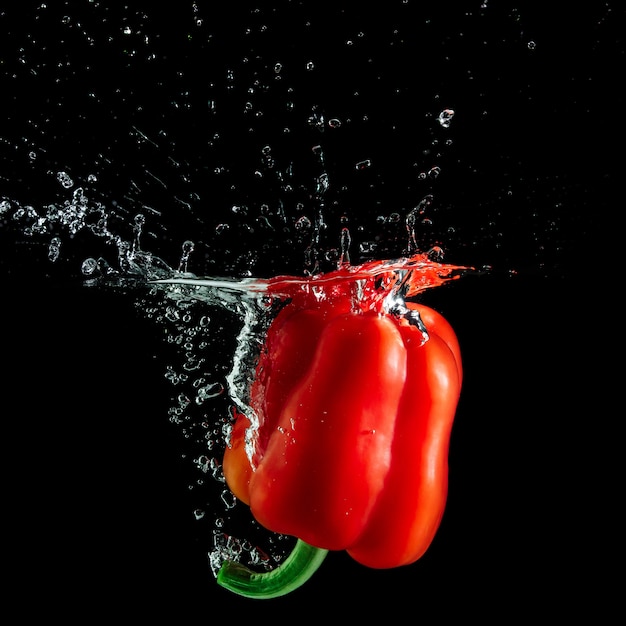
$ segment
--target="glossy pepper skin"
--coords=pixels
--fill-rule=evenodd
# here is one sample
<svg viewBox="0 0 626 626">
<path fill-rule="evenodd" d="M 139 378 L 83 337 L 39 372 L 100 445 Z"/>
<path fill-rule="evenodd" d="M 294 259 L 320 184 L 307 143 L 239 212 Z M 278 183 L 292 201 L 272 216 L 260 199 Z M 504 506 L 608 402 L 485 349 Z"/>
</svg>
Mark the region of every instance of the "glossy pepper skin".
<svg viewBox="0 0 626 626">
<path fill-rule="evenodd" d="M 418 303 L 403 303 L 402 314 L 385 310 L 384 283 L 373 281 L 359 287 L 360 298 L 355 306 L 354 283 L 328 280 L 322 297 L 307 290 L 296 290 L 269 327 L 250 391 L 250 404 L 259 423 L 253 434 L 254 454 L 246 454 L 246 438 L 251 436 L 249 416 L 237 414 L 222 466 L 228 486 L 239 499 L 248 504 L 257 521 L 271 531 L 297 537 L 306 544 L 325 550 L 346 550 L 356 561 L 372 568 L 389 568 L 409 564 L 420 558 L 432 542 L 443 515 L 447 496 L 449 439 L 463 379 L 459 343 L 449 323 L 435 310 Z M 414 323 L 418 312 L 421 324 Z"/>
</svg>

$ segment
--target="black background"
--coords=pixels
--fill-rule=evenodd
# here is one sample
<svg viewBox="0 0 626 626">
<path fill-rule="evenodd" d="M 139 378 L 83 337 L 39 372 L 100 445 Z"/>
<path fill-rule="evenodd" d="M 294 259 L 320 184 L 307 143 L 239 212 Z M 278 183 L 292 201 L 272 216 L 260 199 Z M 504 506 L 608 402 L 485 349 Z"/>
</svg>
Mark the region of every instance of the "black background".
<svg viewBox="0 0 626 626">
<path fill-rule="evenodd" d="M 492 2 L 427 7 L 410 1 L 354 8 L 338 3 L 274 2 L 270 8 L 239 3 L 217 9 L 210 3 L 140 3 L 112 9 L 102 2 L 33 3 L 0 11 L 3 107 L 0 195 L 18 205 L 39 207 L 64 200 L 53 172 L 68 171 L 78 180 L 95 171 L 100 181 L 90 193 L 128 220 L 145 205 L 161 212 L 149 225 L 148 246 L 175 266 L 183 239 L 196 241 L 194 272 L 217 275 L 298 273 L 302 248 L 258 230 L 259 202 L 277 197 L 273 187 L 254 179 L 261 147 L 270 142 L 281 165 L 295 159 L 295 183 L 305 188 L 317 171 L 308 154 L 317 137 L 302 121 L 313 106 L 345 121 L 340 135 L 322 135 L 332 187 L 329 198 L 349 217 L 355 239 L 380 234 L 382 253 L 401 244 L 375 217 L 405 211 L 428 192 L 435 196 L 434 230 L 423 234 L 426 244 L 441 243 L 450 262 L 492 269 L 426 294 L 423 299 L 443 312 L 458 332 L 466 375 L 451 444 L 449 501 L 441 529 L 426 556 L 410 567 L 381 572 L 364 569 L 341 553 L 331 554 L 309 584 L 285 598 L 262 602 L 241 599 L 217 587 L 207 562 L 208 530 L 191 515 L 198 497 L 185 436 L 166 419 L 173 392 L 162 375 L 169 357 L 161 330 L 136 311 L 134 289 L 84 286 L 79 265 L 97 243 L 65 235 L 63 256 L 55 265 L 46 259 L 46 238 L 24 236 L 21 223 L 2 223 L 3 430 L 6 544 L 10 591 L 21 611 L 89 623 L 97 616 L 149 618 L 169 616 L 178 623 L 254 617 L 285 619 L 407 614 L 426 624 L 464 617 L 508 623 L 519 616 L 561 617 L 588 613 L 597 622 L 614 597 L 607 566 L 616 557 L 609 530 L 616 515 L 610 486 L 617 467 L 611 444 L 617 439 L 619 411 L 612 406 L 615 288 L 604 287 L 615 274 L 606 242 L 619 214 L 624 61 L 623 10 L 616 2 L 590 3 L 576 10 L 538 3 Z M 455 110 L 448 149 L 434 118 L 446 106 Z M 222 327 L 224 351 L 214 357 L 223 368 L 236 324 Z M 421 183 L 416 174 L 438 163 L 443 168 L 438 180 Z M 356 175 L 354 163 L 372 157 L 367 182 Z M 269 81 L 277 61 L 284 63 L 285 85 Z M 229 220 L 231 239 L 220 238 L 214 227 Z M 242 113 L 246 100 L 265 115 L 251 118 Z M 233 203 L 247 206 L 247 218 L 233 218 Z M 270 88 L 246 92 L 256 79 Z M 211 172 L 223 165 L 228 175 L 217 179 Z M 232 89 L 225 77 L 230 68 L 236 73 Z M 136 128 L 159 144 L 139 140 Z M 316 71 L 301 70 L 312 59 Z"/>
</svg>

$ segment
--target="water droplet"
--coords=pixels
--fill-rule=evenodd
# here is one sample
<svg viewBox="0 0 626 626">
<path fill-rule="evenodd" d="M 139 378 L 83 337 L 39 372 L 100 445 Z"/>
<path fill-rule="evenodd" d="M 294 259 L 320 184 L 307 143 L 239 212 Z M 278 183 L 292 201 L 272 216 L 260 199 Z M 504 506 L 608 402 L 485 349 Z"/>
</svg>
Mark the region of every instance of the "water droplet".
<svg viewBox="0 0 626 626">
<path fill-rule="evenodd" d="M 205 400 L 216 397 L 220 395 L 224 392 L 224 386 L 220 383 L 212 383 L 200 388 L 199 388 L 197 393 L 196 400 L 196 404 L 201 405 Z"/>
<path fill-rule="evenodd" d="M 448 128 L 454 115 L 455 115 L 455 111 L 451 109 L 445 109 L 438 115 L 438 120 L 440 124 L 443 128 Z"/>
<path fill-rule="evenodd" d="M 0 216 L 3 215 L 8 212 L 11 208 L 11 204 L 8 200 L 4 200 L 0 202 Z"/>
<path fill-rule="evenodd" d="M 444 252 L 442 248 L 438 246 L 433 246 L 427 253 L 429 260 L 439 263 L 443 261 L 444 257 Z"/>
<path fill-rule="evenodd" d="M 228 490 L 224 490 L 221 495 L 221 498 L 227 509 L 233 509 L 236 503 L 236 499 L 234 495 Z"/>
<path fill-rule="evenodd" d="M 48 259 L 52 262 L 56 262 L 60 255 L 61 243 L 61 239 L 58 237 L 53 237 L 49 244 L 48 251 Z"/>
<path fill-rule="evenodd" d="M 187 272 L 187 267 L 190 255 L 194 250 L 195 245 L 193 241 L 187 239 L 182 245 L 182 253 L 181 258 L 179 264 L 178 271 L 183 272 Z"/>
<path fill-rule="evenodd" d="M 59 182 L 64 188 L 68 189 L 72 187 L 74 183 L 71 177 L 64 171 L 58 172 L 56 177 Z"/>
<path fill-rule="evenodd" d="M 347 227 L 343 227 L 341 231 L 340 246 L 341 251 L 337 263 L 338 268 L 345 264 L 350 264 L 350 255 L 349 250 L 351 243 L 351 235 L 349 230 Z"/>
<path fill-rule="evenodd" d="M 312 227 L 311 226 L 311 222 L 309 218 L 305 216 L 301 216 L 295 223 L 295 226 L 296 230 L 301 231 L 307 230 Z"/>
<path fill-rule="evenodd" d="M 91 276 L 98 271 L 98 261 L 91 257 L 87 258 L 89 259 L 85 259 L 80 267 L 80 269 L 84 276 Z"/>
</svg>

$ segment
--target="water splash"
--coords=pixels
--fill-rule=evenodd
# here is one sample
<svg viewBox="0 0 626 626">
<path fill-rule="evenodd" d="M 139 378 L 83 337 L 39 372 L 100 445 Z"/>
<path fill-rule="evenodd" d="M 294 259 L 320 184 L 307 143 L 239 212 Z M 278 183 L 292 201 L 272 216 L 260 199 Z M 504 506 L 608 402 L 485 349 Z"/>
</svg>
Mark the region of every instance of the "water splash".
<svg viewBox="0 0 626 626">
<path fill-rule="evenodd" d="M 182 246 L 182 254 L 179 262 L 178 269 L 179 272 L 186 273 L 188 267 L 189 259 L 195 247 L 194 243 L 190 240 L 186 240 Z"/>
<path fill-rule="evenodd" d="M 408 239 L 406 249 L 406 254 L 410 256 L 420 251 L 420 248 L 418 244 L 417 229 L 419 222 L 423 218 L 426 211 L 433 201 L 433 196 L 428 194 L 412 209 L 408 213 L 405 220 Z"/>
<path fill-rule="evenodd" d="M 338 269 L 345 265 L 350 265 L 350 257 L 351 235 L 349 230 L 347 227 L 343 227 L 341 231 L 340 248 L 340 256 L 337 265 Z"/>
<path fill-rule="evenodd" d="M 210 26 L 197 3 L 192 3 L 180 72 L 161 103 L 163 85 L 160 81 L 155 98 L 138 96 L 137 78 L 160 66 L 158 37 L 151 36 L 150 11 L 134 13 L 130 5 L 121 10 L 127 17 L 108 38 L 122 62 L 116 68 L 133 89 L 117 85 L 108 93 L 105 79 L 97 88 L 88 80 L 79 105 L 93 107 L 117 127 L 123 117 L 129 120 L 117 138 L 102 137 L 91 161 L 78 149 L 74 160 L 59 162 L 43 140 L 49 114 L 53 116 L 50 126 L 64 122 L 65 96 L 32 120 L 32 129 L 12 141 L 12 151 L 26 153 L 32 173 L 42 170 L 55 189 L 51 200 L 20 202 L 9 196 L 0 198 L 0 218 L 30 241 L 44 240 L 49 262 L 59 265 L 82 240 L 77 266 L 87 285 L 120 286 L 136 289 L 138 310 L 161 329 L 165 345 L 173 351 L 162 373 L 173 392 L 167 415 L 193 449 L 193 468 L 218 488 L 215 501 L 198 503 L 194 511 L 216 510 L 215 520 L 237 508 L 221 482 L 220 450 L 228 436 L 231 404 L 244 406 L 257 352 L 274 311 L 295 285 L 324 299 L 333 279 L 327 275 L 334 270 L 345 272 L 341 279 L 358 291 L 370 288 L 374 274 L 382 281 L 411 273 L 414 277 L 444 258 L 422 228 L 432 203 L 423 189 L 438 177 L 440 168 L 424 165 L 425 181 L 412 179 L 407 202 L 397 193 L 390 194 L 380 173 L 383 160 L 367 141 L 338 158 L 342 137 L 366 138 L 373 125 L 357 84 L 347 109 L 341 111 L 331 102 L 321 107 L 315 86 L 324 64 L 315 59 L 265 59 L 241 52 L 224 60 L 196 91 L 184 87 L 183 70 L 198 51 L 198 42 Z M 106 8 L 91 2 L 90 15 L 108 18 L 79 20 L 72 15 L 63 16 L 60 25 L 64 33 L 81 30 L 89 53 L 94 48 L 93 24 L 113 22 Z M 277 273 L 254 271 L 260 260 L 285 251 L 291 253 L 285 265 L 297 276 L 292 280 L 259 278 Z M 216 555 L 247 553 L 252 561 L 260 556 L 220 528 L 215 540 Z M 387 310 L 399 316 L 410 316 L 403 307 L 408 281 L 384 302 Z M 39 66 L 23 64 L 26 71 L 54 74 L 63 89 L 65 75 L 42 57 Z M 366 262 L 387 257 L 380 251 L 410 257 L 427 250 L 421 261 L 412 266 L 404 260 Z M 234 278 L 199 278 L 207 260 Z M 198 127 L 201 146 L 200 164 L 189 163 L 189 147 Z M 447 109 L 427 123 L 448 130 L 454 111 Z M 369 220 L 370 190 L 385 198 L 375 206 L 384 220 Z M 267 95 L 280 90 L 281 113 L 266 107 Z M 83 78 L 81 63 L 68 57 L 67 72 Z M 132 155 L 109 151 L 109 142 L 130 147 Z M 37 17 L 43 24 L 54 9 L 42 4 Z M 119 188 L 111 189 L 110 167 L 121 180 Z M 123 109 L 102 107 L 107 102 L 124 102 Z M 270 117 L 278 121 L 279 131 L 268 130 Z M 228 361 L 227 371 L 215 366 L 221 357 Z M 37 29 L 28 49 L 42 37 Z M 431 146 L 420 146 L 426 152 L 437 145 L 434 134 Z M 353 51 L 362 33 L 350 39 Z M 430 283 L 424 272 L 420 290 Z M 262 28 L 247 38 L 263 37 Z M 167 61 L 167 70 L 182 59 Z M 152 109 L 161 116 L 155 126 Z M 443 146 L 436 147 L 438 164 Z M 201 211 L 209 200 L 212 211 Z M 368 58 L 364 68 L 376 67 Z M 420 319 L 408 319 L 419 328 Z M 205 523 L 212 517 L 197 515 Z M 398 164 L 399 155 L 389 155 Z"/>
</svg>

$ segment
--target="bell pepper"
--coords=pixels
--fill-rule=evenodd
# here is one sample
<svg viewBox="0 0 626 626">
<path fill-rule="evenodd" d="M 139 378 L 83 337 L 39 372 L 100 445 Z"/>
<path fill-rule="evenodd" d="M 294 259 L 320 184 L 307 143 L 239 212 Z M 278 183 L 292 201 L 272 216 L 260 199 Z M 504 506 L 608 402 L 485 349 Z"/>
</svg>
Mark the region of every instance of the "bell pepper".
<svg viewBox="0 0 626 626">
<path fill-rule="evenodd" d="M 357 562 L 372 568 L 391 568 L 416 562 L 429 547 L 441 522 L 447 498 L 449 441 L 463 376 L 458 339 L 449 323 L 431 307 L 408 300 L 424 289 L 442 283 L 455 268 L 429 263 L 419 255 L 400 265 L 371 264 L 354 268 L 343 268 L 311 281 L 279 278 L 269 284 L 269 292 L 278 294 L 284 304 L 268 328 L 250 388 L 248 411 L 237 411 L 223 459 L 223 470 L 228 486 L 237 498 L 248 505 L 254 518 L 268 530 L 298 538 L 294 550 L 283 564 L 271 572 L 257 573 L 231 561 L 222 564 L 217 583 L 241 595 L 260 598 L 280 596 L 304 583 L 321 564 L 328 551 L 346 550 Z"/>
</svg>

